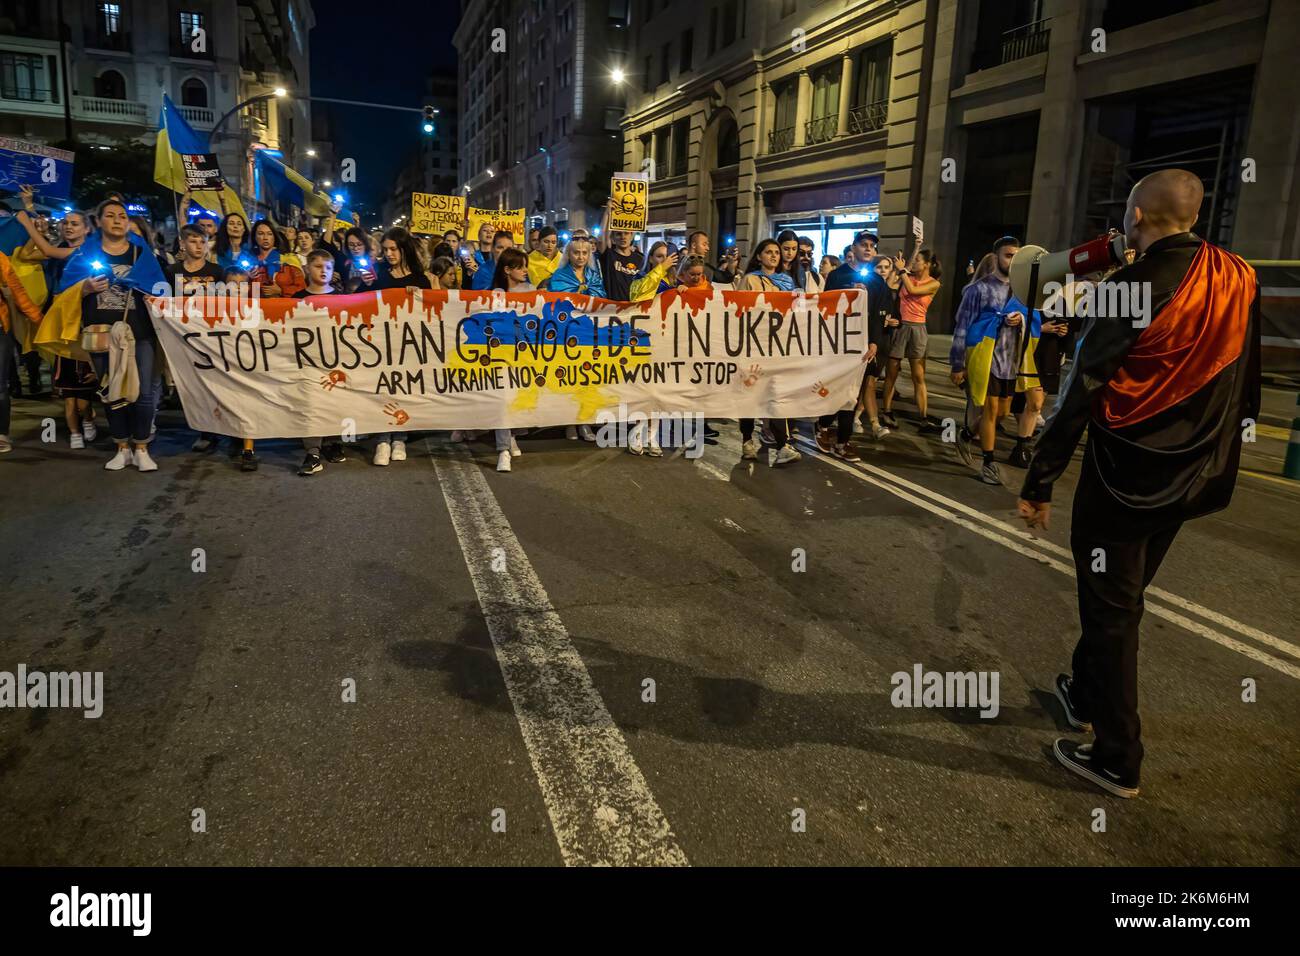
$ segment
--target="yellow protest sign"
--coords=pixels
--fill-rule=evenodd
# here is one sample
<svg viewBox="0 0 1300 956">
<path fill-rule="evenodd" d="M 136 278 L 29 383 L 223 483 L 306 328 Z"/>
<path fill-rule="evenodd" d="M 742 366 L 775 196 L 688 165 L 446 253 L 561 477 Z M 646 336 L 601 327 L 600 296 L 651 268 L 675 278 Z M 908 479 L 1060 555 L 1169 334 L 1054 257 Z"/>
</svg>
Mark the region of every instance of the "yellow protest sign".
<svg viewBox="0 0 1300 956">
<path fill-rule="evenodd" d="M 410 232 L 417 234 L 424 234 L 440 236 L 450 229 L 463 230 L 466 212 L 466 197 L 431 194 L 415 192 L 412 196 L 412 204 Z"/>
<path fill-rule="evenodd" d="M 622 172 L 614 174 L 611 183 L 611 195 L 609 229 L 618 231 L 637 232 L 646 230 L 648 213 L 648 175 L 641 173 L 630 173 Z"/>
<path fill-rule="evenodd" d="M 467 239 L 477 241 L 481 228 L 485 225 L 491 226 L 494 232 L 511 232 L 517 245 L 524 245 L 526 238 L 526 210 L 522 208 L 513 210 L 482 209 L 470 207 L 468 211 L 468 222 Z"/>
</svg>

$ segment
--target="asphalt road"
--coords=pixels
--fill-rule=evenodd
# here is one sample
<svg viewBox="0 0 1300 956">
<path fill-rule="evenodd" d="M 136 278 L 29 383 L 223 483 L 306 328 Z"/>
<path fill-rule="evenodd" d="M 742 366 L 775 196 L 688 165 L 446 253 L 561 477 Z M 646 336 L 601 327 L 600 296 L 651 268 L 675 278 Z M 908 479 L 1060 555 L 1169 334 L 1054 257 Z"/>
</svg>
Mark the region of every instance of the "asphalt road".
<svg viewBox="0 0 1300 956">
<path fill-rule="evenodd" d="M 1184 528 L 1155 583 L 1144 625 L 1140 691 L 1147 754 L 1141 798 L 1122 802 L 1090 789 L 1050 760 L 1050 742 L 1066 729 L 1049 690 L 1078 633 L 1067 538 L 1074 468 L 1058 488 L 1053 528 L 1035 538 L 1012 523 L 1018 472 L 1005 467 L 1009 488 L 982 486 L 949 447 L 904 427 L 881 443 L 863 441 L 861 466 L 809 456 L 788 468 L 741 461 L 734 424 L 699 458 L 646 459 L 565 440 L 554 430 L 525 438 L 513 473 L 497 475 L 491 445 L 450 446 L 442 433 L 412 442 L 410 459 L 381 471 L 359 455 L 310 479 L 296 477 L 297 443 L 263 443 L 261 471 L 242 475 L 222 452 L 198 456 L 176 412 L 161 415 L 156 474 L 102 472 L 107 443 L 79 452 L 38 441 L 50 403 L 18 402 L 13 432 L 19 448 L 0 460 L 3 669 L 103 671 L 105 712 L 97 721 L 70 710 L 0 709 L 0 863 L 7 864 L 1080 864 L 1300 864 L 1300 484 L 1277 477 L 1285 445 L 1275 425 L 1251 447 L 1233 506 Z M 1001 711 L 987 720 L 972 710 L 892 707 L 892 673 L 924 670 L 997 672 Z M 940 417 L 958 410 L 951 388 L 938 388 L 931 410 Z M 1256 702 L 1242 702 L 1243 679 L 1256 681 Z M 1276 392 L 1268 407 L 1285 408 L 1295 396 Z"/>
</svg>

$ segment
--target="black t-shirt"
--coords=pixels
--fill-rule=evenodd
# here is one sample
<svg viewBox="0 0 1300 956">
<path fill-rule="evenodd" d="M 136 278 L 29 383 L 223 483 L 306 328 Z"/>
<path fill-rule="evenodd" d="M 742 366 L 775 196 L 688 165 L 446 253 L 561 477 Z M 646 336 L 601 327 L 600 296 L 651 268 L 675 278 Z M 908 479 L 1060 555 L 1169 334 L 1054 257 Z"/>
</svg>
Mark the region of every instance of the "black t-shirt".
<svg viewBox="0 0 1300 956">
<path fill-rule="evenodd" d="M 373 284 L 367 285 L 363 283 L 358 287 L 357 291 L 362 292 L 399 288 L 404 288 L 412 286 L 424 289 L 432 289 L 426 274 L 421 270 L 402 277 L 395 277 L 391 274 L 391 270 L 386 262 L 380 262 L 375 269 L 376 280 Z"/>
<path fill-rule="evenodd" d="M 601 253 L 601 270 L 607 298 L 612 300 L 627 301 L 631 299 L 631 283 L 642 274 L 643 255 L 634 248 L 626 255 L 620 254 L 612 245 Z"/>
<path fill-rule="evenodd" d="M 827 276 L 825 291 L 851 289 L 860 284 L 866 285 L 866 279 L 858 272 L 858 268 L 854 263 L 844 262 Z"/>
<path fill-rule="evenodd" d="M 191 272 L 186 270 L 182 260 L 167 267 L 165 271 L 169 278 L 174 279 L 177 275 L 182 277 L 181 290 L 183 294 L 197 287 L 206 287 L 222 280 L 224 274 L 222 269 L 214 263 L 205 261 L 198 270 Z"/>
<path fill-rule="evenodd" d="M 309 291 L 309 288 L 305 288 L 293 294 L 293 298 L 319 297 L 321 296 L 337 294 L 333 289 L 318 293 L 313 293 Z"/>
<path fill-rule="evenodd" d="M 105 291 L 87 296 L 83 306 L 83 326 L 98 325 L 111 325 L 125 318 L 137 340 L 154 339 L 154 330 L 141 294 L 114 282 Z M 101 260 L 111 271 L 113 277 L 119 281 L 129 273 L 139 255 L 152 255 L 132 245 L 126 252 L 116 255 L 103 252 Z"/>
</svg>

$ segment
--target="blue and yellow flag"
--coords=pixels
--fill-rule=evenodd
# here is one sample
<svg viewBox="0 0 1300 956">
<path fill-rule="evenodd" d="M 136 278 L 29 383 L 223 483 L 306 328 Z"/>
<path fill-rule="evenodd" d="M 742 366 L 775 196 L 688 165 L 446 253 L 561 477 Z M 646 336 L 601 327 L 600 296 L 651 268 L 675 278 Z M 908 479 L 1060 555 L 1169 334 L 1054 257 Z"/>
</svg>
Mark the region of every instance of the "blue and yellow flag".
<svg viewBox="0 0 1300 956">
<path fill-rule="evenodd" d="M 182 195 L 188 190 L 183 156 L 203 156 L 211 153 L 208 141 L 191 128 L 169 97 L 164 93 L 155 150 L 154 181 Z M 224 179 L 220 190 L 192 190 L 193 200 L 207 209 L 221 210 L 223 215 L 238 213 L 248 219 L 235 190 Z"/>
<path fill-rule="evenodd" d="M 38 253 L 34 253 L 38 258 L 29 260 L 19 253 L 29 241 L 29 235 L 15 215 L 0 220 L 0 251 L 10 257 L 14 272 L 29 296 L 39 306 L 44 306 L 49 294 L 43 266 Z"/>
<path fill-rule="evenodd" d="M 285 164 L 266 150 L 256 150 L 255 161 L 262 186 L 279 201 L 295 205 L 315 216 L 333 215 L 330 195 L 316 188 L 315 184 L 300 173 Z M 351 223 L 351 214 L 341 210 L 336 216 Z"/>
<path fill-rule="evenodd" d="M 1029 320 L 1023 328 L 1027 327 L 1028 340 L 1021 334 L 1018 358 L 1016 391 L 1021 392 L 1040 385 L 1033 355 L 1041 335 L 1041 312 L 1029 308 L 1012 295 L 1002 308 L 984 308 L 971 322 L 966 335 L 966 360 L 967 382 L 972 402 L 977 406 L 982 406 L 986 399 L 997 341 L 1008 314 L 1017 313 L 1029 316 Z"/>
</svg>

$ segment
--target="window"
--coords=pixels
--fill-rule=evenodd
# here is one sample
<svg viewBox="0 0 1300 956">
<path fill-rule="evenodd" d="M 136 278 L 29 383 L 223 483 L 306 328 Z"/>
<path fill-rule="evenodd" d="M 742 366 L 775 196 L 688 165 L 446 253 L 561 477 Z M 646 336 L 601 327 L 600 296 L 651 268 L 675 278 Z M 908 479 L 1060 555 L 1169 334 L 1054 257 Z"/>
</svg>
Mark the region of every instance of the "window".
<svg viewBox="0 0 1300 956">
<path fill-rule="evenodd" d="M 559 75 L 559 85 L 563 88 L 567 89 L 571 85 L 572 69 L 571 62 L 567 61 L 560 66 Z"/>
<path fill-rule="evenodd" d="M 654 154 L 657 166 L 656 175 L 660 178 L 671 175 L 669 158 L 670 154 L 670 127 L 665 126 L 654 131 Z"/>
<path fill-rule="evenodd" d="M 693 52 L 693 29 L 688 29 L 681 34 L 679 73 L 686 73 L 692 70 Z"/>
<path fill-rule="evenodd" d="M 610 27 L 626 27 L 629 22 L 629 0 L 609 0 L 608 18 Z"/>
<path fill-rule="evenodd" d="M 180 48 L 185 49 L 192 49 L 195 37 L 205 34 L 203 13 L 187 11 L 183 11 L 179 13 L 180 31 Z M 206 36 L 204 40 L 206 46 Z"/>
<path fill-rule="evenodd" d="M 121 15 L 121 6 L 117 3 L 101 2 L 97 4 L 99 33 L 101 37 L 109 37 L 119 34 L 122 28 Z"/>
<path fill-rule="evenodd" d="M 739 23 L 740 13 L 738 0 L 727 0 L 723 7 L 722 18 L 722 47 L 729 47 L 737 39 L 737 28 Z"/>
<path fill-rule="evenodd" d="M 720 168 L 738 164 L 740 157 L 740 147 L 738 126 L 734 119 L 728 115 L 721 120 L 717 132 L 717 157 L 716 164 Z"/>
<path fill-rule="evenodd" d="M 892 53 L 892 40 L 863 48 L 855 55 L 853 69 L 853 87 L 850 98 L 849 131 L 855 133 L 863 133 L 884 128 L 887 119 Z"/>
<path fill-rule="evenodd" d="M 790 149 L 794 142 L 798 81 L 798 77 L 793 77 L 778 85 L 774 85 L 775 106 L 773 127 L 769 134 L 768 153 L 779 153 Z"/>
<path fill-rule="evenodd" d="M 663 43 L 661 50 L 661 58 L 659 83 L 662 84 L 669 82 L 670 78 L 670 67 L 671 47 L 671 43 Z"/>
<path fill-rule="evenodd" d="M 643 76 L 643 92 L 649 93 L 653 91 L 654 87 L 653 76 L 653 55 L 645 56 L 645 64 Z"/>
<path fill-rule="evenodd" d="M 205 108 L 209 106 L 207 86 L 198 78 L 188 78 L 181 86 L 181 101 L 183 106 L 200 107 Z"/>
<path fill-rule="evenodd" d="M 6 99 L 28 101 L 48 101 L 50 90 L 45 77 L 43 60 L 39 55 L 11 53 L 0 53 L 0 96 Z"/>
<path fill-rule="evenodd" d="M 95 97 L 118 100 L 126 100 L 126 87 L 124 77 L 115 70 L 107 70 L 94 80 Z"/>
<path fill-rule="evenodd" d="M 690 118 L 682 118 L 672 124 L 672 152 L 671 175 L 675 176 L 687 174 L 690 127 Z"/>
<path fill-rule="evenodd" d="M 609 131 L 618 131 L 621 127 L 621 123 L 623 115 L 623 110 L 619 107 L 608 107 L 605 109 L 604 130 Z"/>
</svg>

